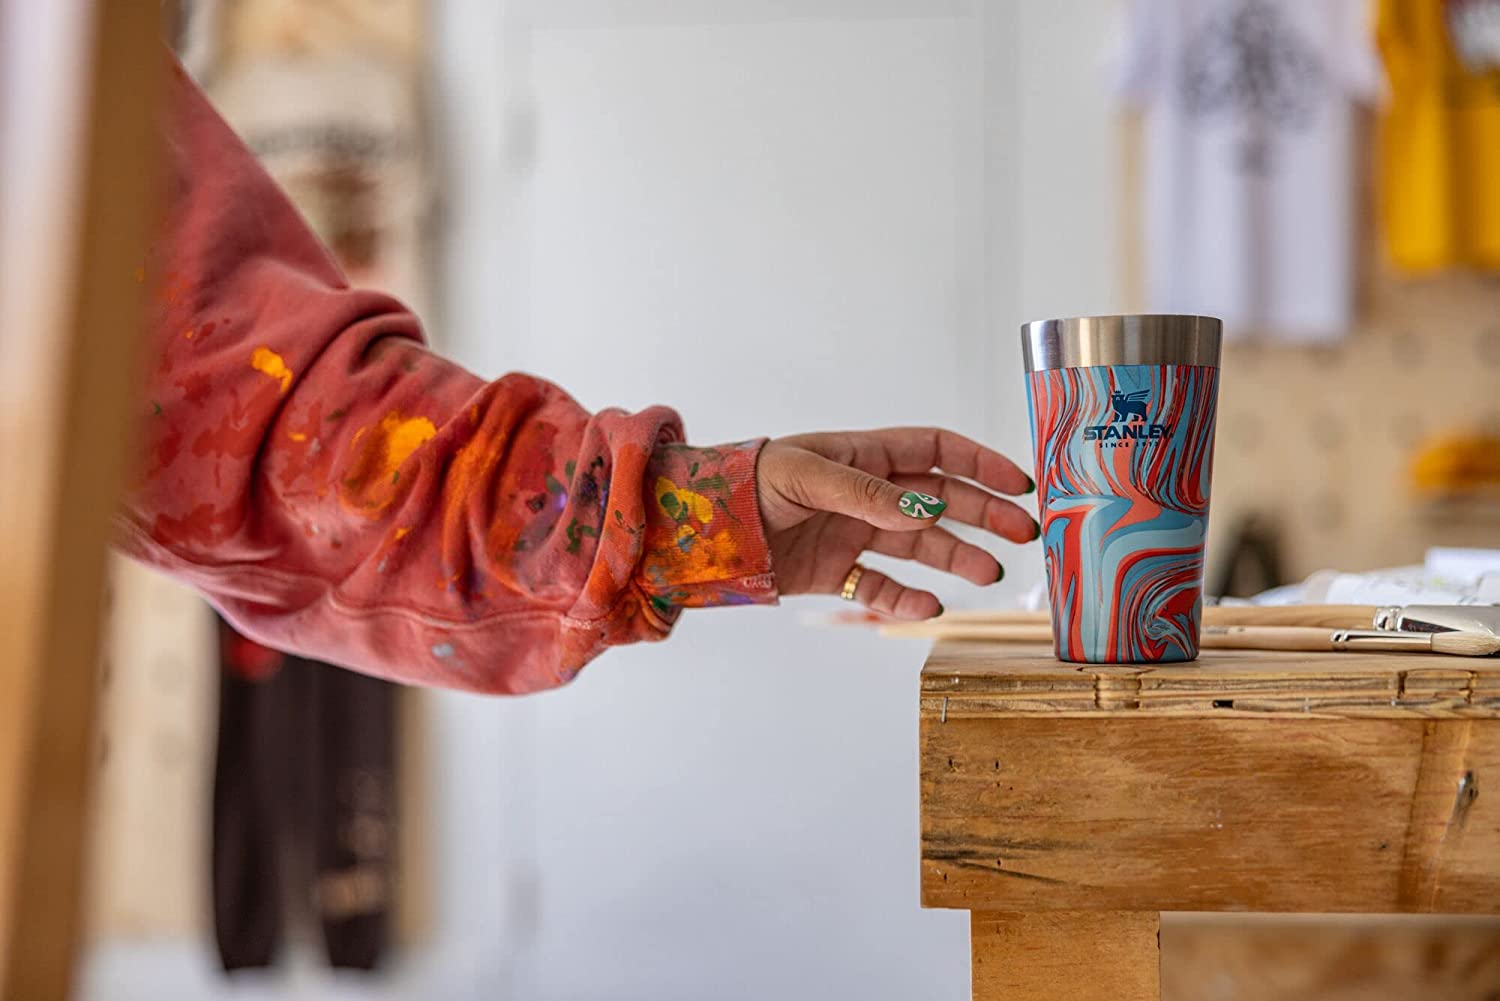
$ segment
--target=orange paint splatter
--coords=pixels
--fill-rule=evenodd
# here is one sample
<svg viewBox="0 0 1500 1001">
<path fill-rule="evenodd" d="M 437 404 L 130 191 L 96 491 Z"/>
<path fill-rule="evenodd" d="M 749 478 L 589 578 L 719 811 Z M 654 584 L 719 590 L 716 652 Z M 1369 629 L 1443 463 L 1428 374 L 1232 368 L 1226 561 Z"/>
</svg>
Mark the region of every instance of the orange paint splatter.
<svg viewBox="0 0 1500 1001">
<path fill-rule="evenodd" d="M 295 442 L 305 442 L 308 436 L 304 433 L 292 431 L 294 432 L 288 432 L 288 437 Z"/>
<path fill-rule="evenodd" d="M 394 535 L 394 540 L 398 541 L 410 533 L 411 529 L 408 527 L 400 527 L 395 530 Z"/>
<path fill-rule="evenodd" d="M 402 463 L 420 446 L 437 434 L 432 420 L 422 416 L 407 417 L 394 410 L 384 416 L 378 424 L 360 429 L 349 443 L 354 455 L 342 478 L 339 494 L 347 506 L 366 512 L 377 512 L 387 506 L 397 494 Z"/>
<path fill-rule="evenodd" d="M 679 527 L 673 544 L 651 554 L 650 561 L 654 569 L 665 570 L 671 579 L 707 581 L 721 579 L 733 573 L 738 555 L 738 544 L 732 532 L 727 527 L 711 535 L 706 532 L 700 532 L 687 524 Z"/>
<path fill-rule="evenodd" d="M 293 372 L 286 365 L 282 357 L 265 346 L 259 346 L 252 353 L 250 363 L 252 368 L 259 371 L 280 383 L 280 390 L 283 394 L 288 391 L 293 377 Z"/>
</svg>

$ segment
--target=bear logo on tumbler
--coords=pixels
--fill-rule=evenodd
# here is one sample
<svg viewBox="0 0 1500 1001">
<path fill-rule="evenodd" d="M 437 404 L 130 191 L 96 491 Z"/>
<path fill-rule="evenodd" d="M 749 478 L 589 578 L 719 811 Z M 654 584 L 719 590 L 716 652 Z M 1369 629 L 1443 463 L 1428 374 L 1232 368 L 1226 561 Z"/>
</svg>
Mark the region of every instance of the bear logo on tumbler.
<svg viewBox="0 0 1500 1001">
<path fill-rule="evenodd" d="M 1113 414 L 1111 418 L 1111 423 L 1122 421 L 1126 421 L 1132 417 L 1139 421 L 1147 420 L 1146 399 L 1149 395 L 1149 390 L 1144 390 L 1128 393 L 1114 390 L 1110 397 Z"/>
</svg>

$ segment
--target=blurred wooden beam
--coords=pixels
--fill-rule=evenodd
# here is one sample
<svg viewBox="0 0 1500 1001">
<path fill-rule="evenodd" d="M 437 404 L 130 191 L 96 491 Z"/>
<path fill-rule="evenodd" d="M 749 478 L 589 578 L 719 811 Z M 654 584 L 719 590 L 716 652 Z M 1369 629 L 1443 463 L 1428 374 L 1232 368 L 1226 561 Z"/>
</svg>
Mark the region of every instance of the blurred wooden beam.
<svg viewBox="0 0 1500 1001">
<path fill-rule="evenodd" d="M 1059 911 L 1020 914 L 976 911 L 971 916 L 972 997 L 977 1001 L 1049 1001 L 1061 997 L 1074 1001 L 1158 1001 L 1160 994 L 1158 935 L 1159 915 L 1153 912 Z"/>
<path fill-rule="evenodd" d="M 1418 915 L 1382 916 L 1317 915 L 1163 914 L 1161 936 L 1161 1001 L 1201 1001 L 1207 997 L 1239 1001 L 1484 1001 L 1500 997 L 1500 919 Z"/>
<path fill-rule="evenodd" d="M 109 528 L 127 451 L 127 410 L 143 312 L 141 273 L 156 186 L 154 110 L 165 62 L 158 37 L 162 7 L 146 0 L 100 0 L 92 4 L 58 4 L 77 15 L 73 54 L 44 78 L 24 81 L 28 96 L 69 91 L 69 67 L 85 74 L 76 101 L 58 101 L 80 117 L 77 130 L 57 129 L 44 139 L 64 144 L 55 176 L 0 177 L 0 182 L 33 184 L 47 208 L 31 232 L 2 231 L 26 247 L 6 246 L 3 261 L 23 268 L 30 293 L 0 304 L 7 363 L 24 368 L 5 375 L 0 464 L 4 518 L 0 520 L 0 714 L 0 996 L 29 1001 L 67 997 L 78 952 L 83 848 L 93 759 L 101 596 Z M 3 41 L 10 53 L 41 40 L 13 36 Z M 48 14 L 10 20 L 37 27 Z M 63 253 L 26 252 L 50 243 Z M 6 140 L 40 141 L 8 131 Z"/>
</svg>

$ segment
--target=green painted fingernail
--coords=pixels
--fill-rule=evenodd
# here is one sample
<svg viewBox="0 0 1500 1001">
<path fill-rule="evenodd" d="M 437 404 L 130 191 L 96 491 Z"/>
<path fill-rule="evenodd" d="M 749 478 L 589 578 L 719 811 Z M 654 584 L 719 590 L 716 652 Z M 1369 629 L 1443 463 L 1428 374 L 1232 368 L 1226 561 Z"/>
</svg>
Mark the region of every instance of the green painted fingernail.
<svg viewBox="0 0 1500 1001">
<path fill-rule="evenodd" d="M 1003 565 L 1000 564 L 997 575 L 993 583 L 997 584 L 1004 579 L 1005 573 L 1005 569 Z"/>
<path fill-rule="evenodd" d="M 924 493 L 913 491 L 907 491 L 901 497 L 899 503 L 901 513 L 908 517 L 921 520 L 928 520 L 937 518 L 946 508 L 947 504 L 938 498 Z"/>
<path fill-rule="evenodd" d="M 1042 534 L 1042 529 L 1039 523 L 1033 519 L 1034 531 L 1031 542 L 1041 538 Z"/>
<path fill-rule="evenodd" d="M 1026 477 L 1027 485 L 1023 492 L 1025 494 L 1030 494 L 1035 492 L 1037 488 L 1036 482 L 1029 475 Z"/>
<path fill-rule="evenodd" d="M 942 616 L 945 612 L 945 608 L 940 602 L 938 605 L 937 616 Z"/>
</svg>

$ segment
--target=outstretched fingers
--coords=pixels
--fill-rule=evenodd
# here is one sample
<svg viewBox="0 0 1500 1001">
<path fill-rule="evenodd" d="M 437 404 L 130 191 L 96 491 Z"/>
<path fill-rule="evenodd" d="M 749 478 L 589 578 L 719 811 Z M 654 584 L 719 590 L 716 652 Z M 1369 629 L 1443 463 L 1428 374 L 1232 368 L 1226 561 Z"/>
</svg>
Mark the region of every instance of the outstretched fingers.
<svg viewBox="0 0 1500 1001">
<path fill-rule="evenodd" d="M 942 499 L 917 490 L 907 489 L 857 468 L 837 462 L 810 451 L 803 451 L 794 461 L 793 475 L 782 490 L 798 504 L 808 509 L 833 513 L 856 519 L 880 530 L 906 532 L 930 527 L 942 516 L 947 505 Z"/>
<path fill-rule="evenodd" d="M 1018 495 L 1035 490 L 1032 478 L 1008 457 L 967 437 L 946 429 L 917 427 L 913 428 L 894 428 L 863 433 L 867 438 L 881 447 L 889 458 L 892 474 L 917 474 L 939 469 L 951 475 L 966 477 L 1000 493 Z"/>
<path fill-rule="evenodd" d="M 937 597 L 930 592 L 905 586 L 877 570 L 865 568 L 860 578 L 854 596 L 856 602 L 878 613 L 898 619 L 911 620 L 922 620 L 932 618 L 940 614 L 943 609 Z"/>
<path fill-rule="evenodd" d="M 964 541 L 945 529 L 936 528 L 919 533 L 876 532 L 868 547 L 871 551 L 894 557 L 914 560 L 932 568 L 952 574 L 979 586 L 987 586 L 998 582 L 1003 576 L 1003 567 L 993 555 L 980 547 Z"/>
</svg>

